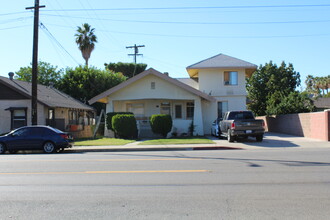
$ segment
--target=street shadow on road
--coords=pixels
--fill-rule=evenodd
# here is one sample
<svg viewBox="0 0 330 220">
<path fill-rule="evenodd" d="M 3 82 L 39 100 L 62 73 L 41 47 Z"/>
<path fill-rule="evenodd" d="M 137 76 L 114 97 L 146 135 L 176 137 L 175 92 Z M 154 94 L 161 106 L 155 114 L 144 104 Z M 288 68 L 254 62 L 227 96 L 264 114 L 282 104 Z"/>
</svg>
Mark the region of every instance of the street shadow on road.
<svg viewBox="0 0 330 220">
<path fill-rule="evenodd" d="M 277 148 L 285 148 L 298 147 L 300 146 L 290 141 L 284 140 L 277 140 L 269 138 L 264 139 L 262 142 L 258 142 L 254 139 L 256 138 L 249 138 L 247 139 L 238 139 L 237 142 L 245 145 L 257 147 Z"/>
<path fill-rule="evenodd" d="M 148 157 L 158 157 L 163 159 L 166 158 L 186 159 L 207 160 L 219 160 L 226 161 L 241 162 L 245 164 L 249 167 L 259 168 L 265 166 L 260 164 L 266 162 L 275 163 L 286 166 L 293 167 L 301 167 L 322 166 L 330 166 L 330 163 L 325 162 L 305 161 L 291 160 L 269 159 L 247 158 L 241 158 L 219 157 L 200 157 L 186 156 L 184 153 L 176 152 L 177 155 L 163 155 L 149 154 L 151 155 L 145 154 L 115 154 L 118 155 L 126 156 L 130 157 L 130 156 L 134 157 L 139 156 L 139 157 L 143 156 Z"/>
</svg>

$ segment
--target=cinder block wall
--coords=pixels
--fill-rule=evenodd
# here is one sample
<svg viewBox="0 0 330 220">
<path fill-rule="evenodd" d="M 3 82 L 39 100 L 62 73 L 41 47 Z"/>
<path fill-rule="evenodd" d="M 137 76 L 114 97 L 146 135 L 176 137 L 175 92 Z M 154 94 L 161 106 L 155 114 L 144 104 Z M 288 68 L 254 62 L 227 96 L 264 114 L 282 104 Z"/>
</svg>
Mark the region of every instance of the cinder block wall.
<svg viewBox="0 0 330 220">
<path fill-rule="evenodd" d="M 305 137 L 323 140 L 330 141 L 330 111 L 326 111 L 322 112 L 293 114 L 265 117 L 267 116 L 256 117 L 264 120 L 266 125 L 266 131 L 275 132 Z"/>
</svg>

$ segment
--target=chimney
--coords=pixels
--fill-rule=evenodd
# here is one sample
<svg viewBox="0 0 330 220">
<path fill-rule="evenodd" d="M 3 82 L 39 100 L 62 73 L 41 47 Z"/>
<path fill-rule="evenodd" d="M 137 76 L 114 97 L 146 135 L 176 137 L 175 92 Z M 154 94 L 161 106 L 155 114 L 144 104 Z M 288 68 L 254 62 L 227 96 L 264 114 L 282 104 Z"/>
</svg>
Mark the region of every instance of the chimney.
<svg viewBox="0 0 330 220">
<path fill-rule="evenodd" d="M 164 72 L 164 75 L 169 76 L 169 73 L 168 72 Z"/>
<path fill-rule="evenodd" d="M 13 80 L 14 73 L 13 72 L 9 72 L 8 75 L 9 75 L 9 79 L 12 80 Z"/>
</svg>

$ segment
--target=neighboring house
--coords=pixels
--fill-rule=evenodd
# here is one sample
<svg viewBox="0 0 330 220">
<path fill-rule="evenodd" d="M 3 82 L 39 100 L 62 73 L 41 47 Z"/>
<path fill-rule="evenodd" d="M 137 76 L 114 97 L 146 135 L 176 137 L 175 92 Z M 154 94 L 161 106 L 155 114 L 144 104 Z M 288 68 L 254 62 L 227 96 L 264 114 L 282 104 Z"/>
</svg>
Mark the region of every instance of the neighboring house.
<svg viewBox="0 0 330 220">
<path fill-rule="evenodd" d="M 63 130 L 69 131 L 84 130 L 84 125 L 89 125 L 94 122 L 94 109 L 91 107 L 50 86 L 38 85 L 38 107 L 38 124 L 43 125 L 48 125 Z M 0 76 L 0 134 L 8 132 L 19 127 L 31 124 L 31 90 L 32 88 L 31 83 L 13 79 L 12 76 L 8 78 Z"/>
<path fill-rule="evenodd" d="M 195 128 L 194 135 L 202 135 L 210 133 L 212 122 L 218 117 L 222 117 L 224 113 L 229 110 L 246 110 L 246 77 L 249 76 L 256 70 L 257 66 L 248 62 L 222 54 L 220 54 L 187 67 L 190 78 L 183 78 L 175 79 L 152 68 L 147 70 L 91 99 L 88 104 L 98 102 L 107 103 L 106 112 L 133 112 L 138 122 L 139 134 L 140 137 L 150 136 L 151 128 L 150 130 L 149 120 L 152 114 L 171 114 L 173 121 L 173 127 L 172 131 L 179 134 L 188 133 L 188 129 L 192 122 Z M 104 135 L 111 136 L 114 134 L 106 130 Z"/>
<path fill-rule="evenodd" d="M 314 102 L 314 106 L 316 107 L 316 111 L 319 111 L 330 110 L 330 98 L 317 98 Z"/>
</svg>

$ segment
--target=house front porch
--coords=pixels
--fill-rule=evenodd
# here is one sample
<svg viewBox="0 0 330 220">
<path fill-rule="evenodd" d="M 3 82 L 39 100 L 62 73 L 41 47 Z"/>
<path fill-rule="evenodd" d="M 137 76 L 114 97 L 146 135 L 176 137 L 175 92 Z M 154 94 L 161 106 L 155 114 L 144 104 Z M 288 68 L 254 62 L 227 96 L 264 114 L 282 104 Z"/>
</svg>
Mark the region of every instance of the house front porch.
<svg viewBox="0 0 330 220">
<path fill-rule="evenodd" d="M 202 123 L 198 123 L 201 122 L 201 103 L 200 99 L 191 100 L 159 99 L 142 99 L 138 100 L 113 100 L 108 103 L 107 108 L 107 112 L 133 112 L 137 121 L 137 125 L 139 133 L 139 138 L 150 138 L 161 137 L 161 136 L 154 134 L 151 129 L 150 123 L 150 119 L 152 115 L 157 114 L 166 114 L 171 115 L 173 122 L 172 130 L 168 136 L 178 136 L 185 135 L 189 134 L 189 128 L 194 120 L 195 128 L 195 134 L 203 135 Z M 105 130 L 105 136 L 113 136 L 112 132 Z"/>
</svg>

